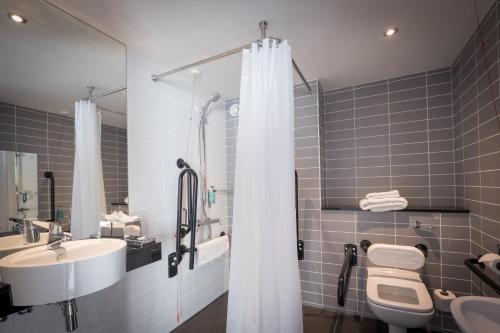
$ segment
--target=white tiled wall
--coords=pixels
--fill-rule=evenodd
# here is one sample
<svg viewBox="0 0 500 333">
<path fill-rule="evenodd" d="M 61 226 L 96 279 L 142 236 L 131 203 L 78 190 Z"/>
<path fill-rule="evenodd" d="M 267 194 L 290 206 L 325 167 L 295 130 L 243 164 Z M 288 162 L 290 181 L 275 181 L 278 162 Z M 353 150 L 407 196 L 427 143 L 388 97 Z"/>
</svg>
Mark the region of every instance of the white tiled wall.
<svg viewBox="0 0 500 333">
<path fill-rule="evenodd" d="M 181 264 L 181 271 L 178 277 L 168 279 L 167 266 L 167 255 L 174 251 L 174 242 L 178 169 L 175 164 L 177 157 L 186 157 L 189 123 L 192 100 L 192 79 L 173 78 L 168 81 L 153 83 L 150 75 L 166 69 L 143 56 L 137 50 L 128 50 L 128 144 L 130 213 L 144 216 L 145 232 L 163 242 L 162 253 L 164 260 L 128 273 L 125 279 L 102 291 L 77 299 L 79 327 L 77 332 L 83 333 L 106 332 L 168 332 L 177 326 L 178 308 L 180 322 L 184 321 L 207 305 L 227 289 L 229 264 L 227 255 L 217 259 L 212 263 L 197 268 L 193 271 L 186 270 L 187 260 Z M 12 314 L 6 322 L 0 324 L 0 332 L 65 332 L 64 319 L 59 308 L 54 305 L 36 306 L 32 313 L 21 316 Z M 209 185 L 225 184 L 225 135 L 223 110 L 216 105 L 209 116 L 208 133 L 208 153 Z M 190 155 L 186 158 L 194 168 L 197 164 L 197 140 L 198 112 L 193 112 Z M 215 217 L 221 212 L 224 223 L 223 229 L 227 229 L 225 196 L 219 194 L 217 203 L 210 213 Z M 195 105 L 201 105 L 212 92 L 202 84 L 197 87 Z"/>
</svg>

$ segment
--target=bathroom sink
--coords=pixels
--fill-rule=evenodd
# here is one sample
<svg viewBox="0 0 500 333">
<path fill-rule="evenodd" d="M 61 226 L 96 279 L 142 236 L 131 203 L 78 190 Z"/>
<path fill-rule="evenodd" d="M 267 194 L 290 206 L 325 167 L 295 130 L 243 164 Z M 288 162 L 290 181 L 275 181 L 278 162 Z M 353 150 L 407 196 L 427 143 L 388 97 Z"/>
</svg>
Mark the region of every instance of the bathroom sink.
<svg viewBox="0 0 500 333">
<path fill-rule="evenodd" d="M 32 248 L 8 255 L 0 260 L 0 270 L 1 282 L 11 284 L 13 305 L 20 306 L 45 304 L 63 301 L 87 295 L 108 287 L 122 279 L 125 275 L 126 269 L 126 242 L 118 239 L 86 239 L 63 243 L 59 249 L 51 250 L 44 246 Z"/>
<path fill-rule="evenodd" d="M 451 310 L 453 317 L 463 333 L 496 333 L 500 332 L 500 320 L 499 316 L 500 312 L 500 299 L 498 298 L 471 296 L 466 296 L 455 299 L 451 304 Z"/>
<path fill-rule="evenodd" d="M 33 243 L 28 243 L 22 235 L 15 235 L 3 237 L 0 237 L 0 259 L 10 254 L 23 250 L 42 245 L 46 244 L 48 240 L 48 233 L 41 233 L 39 242 Z"/>
</svg>

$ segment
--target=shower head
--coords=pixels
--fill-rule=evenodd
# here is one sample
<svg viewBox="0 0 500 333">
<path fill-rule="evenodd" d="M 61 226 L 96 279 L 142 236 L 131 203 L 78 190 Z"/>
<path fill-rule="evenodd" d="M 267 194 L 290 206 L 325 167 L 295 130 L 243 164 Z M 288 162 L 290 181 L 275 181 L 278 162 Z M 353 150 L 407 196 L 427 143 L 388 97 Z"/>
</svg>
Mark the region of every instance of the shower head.
<svg viewBox="0 0 500 333">
<path fill-rule="evenodd" d="M 213 94 L 210 99 L 210 102 L 215 102 L 219 100 L 221 96 L 220 93 L 217 92 Z"/>
<path fill-rule="evenodd" d="M 220 93 L 217 92 L 213 94 L 204 106 L 201 113 L 201 118 L 203 121 L 205 117 L 209 106 L 210 104 L 219 100 L 221 96 Z"/>
</svg>

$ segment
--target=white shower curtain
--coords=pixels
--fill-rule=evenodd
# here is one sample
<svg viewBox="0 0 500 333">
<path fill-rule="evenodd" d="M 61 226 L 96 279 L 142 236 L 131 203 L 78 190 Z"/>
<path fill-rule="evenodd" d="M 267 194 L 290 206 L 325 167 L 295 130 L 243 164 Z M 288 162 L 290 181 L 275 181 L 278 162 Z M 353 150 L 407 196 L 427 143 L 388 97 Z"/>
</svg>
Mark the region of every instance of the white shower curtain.
<svg viewBox="0 0 500 333">
<path fill-rule="evenodd" d="M 240 95 L 240 103 L 233 217 L 233 230 L 229 290 L 227 333 L 293 333 L 302 332 L 302 315 L 300 282 L 297 255 L 297 244 L 294 203 L 294 120 L 292 68 L 290 49 L 285 40 L 277 46 L 274 41 L 271 48 L 267 38 L 260 49 L 254 42 L 250 50 L 243 50 Z"/>
<path fill-rule="evenodd" d="M 101 112 L 97 112 L 95 104 L 86 100 L 82 100 L 75 103 L 75 159 L 73 181 L 73 189 L 71 215 L 71 231 L 73 239 L 80 239 L 87 238 L 93 234 L 97 234 L 99 230 L 99 222 L 102 218 L 101 213 L 106 213 L 106 205 L 102 170 L 101 149 Z"/>
</svg>

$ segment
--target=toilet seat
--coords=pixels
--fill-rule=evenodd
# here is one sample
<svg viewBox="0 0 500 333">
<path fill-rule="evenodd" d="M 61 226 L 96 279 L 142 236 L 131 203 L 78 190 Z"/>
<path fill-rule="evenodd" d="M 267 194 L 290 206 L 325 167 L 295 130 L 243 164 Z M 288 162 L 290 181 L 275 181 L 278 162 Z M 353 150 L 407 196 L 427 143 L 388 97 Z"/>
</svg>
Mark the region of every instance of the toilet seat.
<svg viewBox="0 0 500 333">
<path fill-rule="evenodd" d="M 428 313 L 433 312 L 433 304 L 425 285 L 419 281 L 396 278 L 371 276 L 367 280 L 367 297 L 369 301 L 377 305 L 398 310 L 419 313 Z"/>
</svg>

